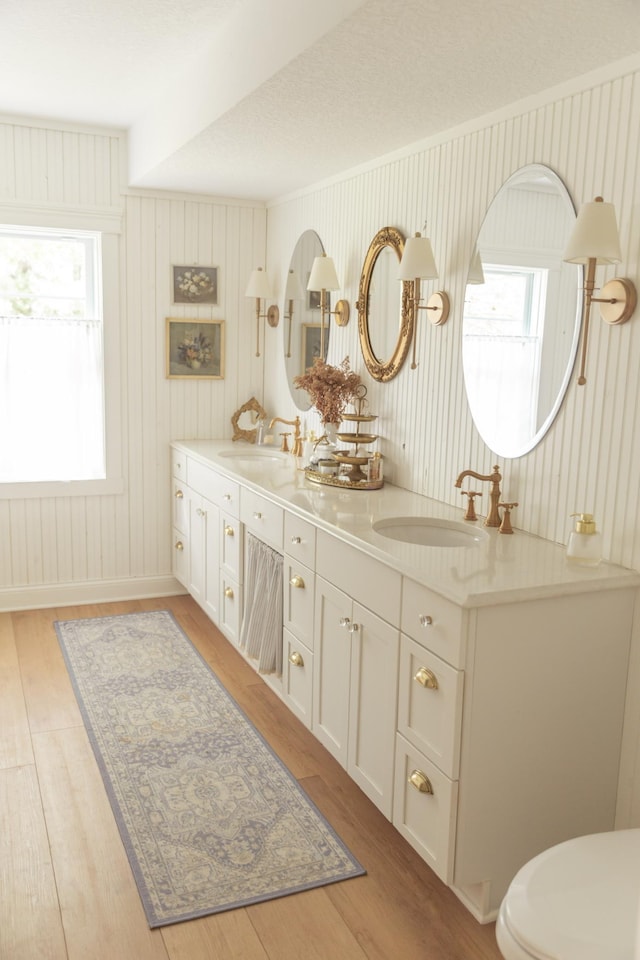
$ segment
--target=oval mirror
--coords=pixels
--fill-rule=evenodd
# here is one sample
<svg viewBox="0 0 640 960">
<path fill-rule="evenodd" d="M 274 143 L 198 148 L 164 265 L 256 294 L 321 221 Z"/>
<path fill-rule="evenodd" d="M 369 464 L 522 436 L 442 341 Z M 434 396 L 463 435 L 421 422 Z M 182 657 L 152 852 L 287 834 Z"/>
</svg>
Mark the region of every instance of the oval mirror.
<svg viewBox="0 0 640 960">
<path fill-rule="evenodd" d="M 537 164 L 524 167 L 508 179 L 493 200 L 480 230 L 466 288 L 463 318 L 462 353 L 465 387 L 474 423 L 487 446 L 497 455 L 516 459 L 531 450 L 549 429 L 562 403 L 570 378 L 578 345 L 582 296 L 580 267 L 562 262 L 563 251 L 575 220 L 575 210 L 564 184 L 551 169 Z"/>
<path fill-rule="evenodd" d="M 384 227 L 374 236 L 366 255 L 361 274 L 357 306 L 360 344 L 366 367 L 373 378 L 379 381 L 389 381 L 398 374 L 405 360 L 410 346 L 413 329 L 413 314 L 410 308 L 410 283 L 398 280 L 398 267 L 404 248 L 404 235 L 394 227 Z"/>
<path fill-rule="evenodd" d="M 298 409 L 305 412 L 311 405 L 307 392 L 296 388 L 293 383 L 293 378 L 304 373 L 316 356 L 320 356 L 322 343 L 324 360 L 327 355 L 330 325 L 325 318 L 324 332 L 321 328 L 320 292 L 308 291 L 307 286 L 314 259 L 324 253 L 323 244 L 315 231 L 307 230 L 298 239 L 292 255 L 285 285 L 284 306 L 284 325 L 283 329 L 285 366 L 290 393 Z M 330 295 L 327 291 L 327 306 L 330 310 Z"/>
</svg>

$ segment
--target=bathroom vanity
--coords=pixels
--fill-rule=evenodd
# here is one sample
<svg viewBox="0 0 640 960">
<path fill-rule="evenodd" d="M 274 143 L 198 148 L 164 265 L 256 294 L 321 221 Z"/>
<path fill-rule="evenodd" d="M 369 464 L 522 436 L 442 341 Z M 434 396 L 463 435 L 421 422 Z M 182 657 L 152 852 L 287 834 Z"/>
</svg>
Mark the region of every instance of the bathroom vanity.
<svg viewBox="0 0 640 960">
<path fill-rule="evenodd" d="M 512 877 L 531 857 L 566 838 L 613 829 L 633 611 L 640 575 L 605 562 L 595 569 L 569 566 L 562 546 L 522 533 L 506 536 L 472 523 L 478 535 L 431 546 L 402 540 L 403 517 L 456 530 L 463 511 L 387 484 L 382 490 L 363 491 L 311 485 L 290 455 L 227 441 L 188 441 L 172 443 L 173 573 L 232 644 L 238 645 L 243 611 L 244 543 L 249 532 L 283 555 L 283 673 L 263 678 L 332 754 L 379 809 L 480 921 L 493 920 Z"/>
</svg>

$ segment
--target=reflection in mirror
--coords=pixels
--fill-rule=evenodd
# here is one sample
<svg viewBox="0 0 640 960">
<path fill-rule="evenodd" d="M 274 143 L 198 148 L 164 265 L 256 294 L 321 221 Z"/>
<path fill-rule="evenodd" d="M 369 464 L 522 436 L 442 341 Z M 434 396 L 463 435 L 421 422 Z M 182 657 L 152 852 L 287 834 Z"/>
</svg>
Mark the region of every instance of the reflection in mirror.
<svg viewBox="0 0 640 960">
<path fill-rule="evenodd" d="M 485 443 L 496 454 L 509 458 L 521 457 L 539 442 L 556 416 L 569 383 L 579 336 L 581 295 L 579 267 L 562 262 L 563 249 L 575 221 L 575 212 L 565 185 L 551 169 L 538 164 L 526 166 L 509 178 L 495 197 L 482 224 L 473 261 L 466 289 L 463 322 L 463 369 L 468 402 L 476 426 Z"/>
<path fill-rule="evenodd" d="M 404 247 L 404 238 L 400 231 L 392 227 L 385 227 L 376 234 L 367 251 L 360 280 L 359 298 L 357 303 L 360 343 L 365 363 L 372 377 L 379 381 L 389 381 L 400 371 L 408 352 L 413 328 L 413 314 L 409 306 L 410 282 L 398 283 L 398 267 Z"/>
<path fill-rule="evenodd" d="M 293 400 L 299 410 L 305 411 L 310 408 L 310 400 L 307 392 L 294 387 L 293 378 L 304 373 L 315 357 L 320 355 L 321 324 L 320 311 L 320 292 L 306 290 L 314 259 L 325 251 L 316 231 L 307 230 L 300 237 L 294 249 L 289 266 L 285 290 L 284 321 L 284 356 L 288 385 Z M 326 325 L 324 333 L 324 360 L 327 355 L 330 325 Z"/>
</svg>

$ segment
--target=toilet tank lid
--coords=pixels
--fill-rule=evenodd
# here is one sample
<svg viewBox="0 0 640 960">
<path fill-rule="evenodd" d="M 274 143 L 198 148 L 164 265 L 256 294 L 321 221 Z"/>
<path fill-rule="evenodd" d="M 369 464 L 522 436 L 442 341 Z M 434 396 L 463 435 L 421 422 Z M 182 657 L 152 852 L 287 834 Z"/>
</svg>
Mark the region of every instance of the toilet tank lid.
<svg viewBox="0 0 640 960">
<path fill-rule="evenodd" d="M 564 842 L 540 854 L 521 868 L 509 887 L 503 906 L 504 921 L 515 939 L 534 957 L 547 958 L 561 957 L 566 960 L 627 960 L 631 957 L 640 957 L 640 828 L 584 836 Z"/>
</svg>

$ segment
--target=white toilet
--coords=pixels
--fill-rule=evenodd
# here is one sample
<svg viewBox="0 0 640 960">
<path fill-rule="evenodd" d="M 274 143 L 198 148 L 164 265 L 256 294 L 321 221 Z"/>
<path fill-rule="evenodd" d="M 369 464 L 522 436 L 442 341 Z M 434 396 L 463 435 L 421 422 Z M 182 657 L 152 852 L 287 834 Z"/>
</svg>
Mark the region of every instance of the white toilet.
<svg viewBox="0 0 640 960">
<path fill-rule="evenodd" d="M 535 857 L 517 873 L 503 900 L 496 926 L 496 935 L 499 948 L 505 960 L 640 960 L 640 828 L 579 837 L 560 844 Z"/>
</svg>

